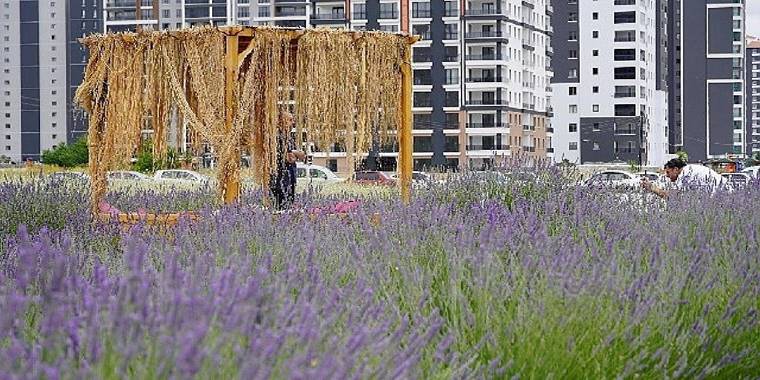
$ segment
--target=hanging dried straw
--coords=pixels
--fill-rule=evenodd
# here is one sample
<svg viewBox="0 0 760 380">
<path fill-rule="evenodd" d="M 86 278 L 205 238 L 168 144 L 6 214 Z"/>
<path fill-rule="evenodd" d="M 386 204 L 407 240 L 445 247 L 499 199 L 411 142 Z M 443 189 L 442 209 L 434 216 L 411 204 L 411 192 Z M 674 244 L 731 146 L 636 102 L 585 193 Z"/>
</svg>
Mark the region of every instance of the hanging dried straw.
<svg viewBox="0 0 760 380">
<path fill-rule="evenodd" d="M 301 31 L 267 27 L 255 28 L 239 67 L 233 88 L 232 129 L 226 125 L 225 91 L 225 31 L 208 27 L 169 32 L 150 32 L 98 35 L 85 38 L 83 42 L 91 52 L 84 80 L 74 99 L 89 113 L 90 170 L 93 181 L 93 207 L 106 191 L 105 171 L 127 162 L 138 148 L 143 127 L 153 128 L 154 155 L 163 158 L 167 145 L 169 119 L 174 110 L 182 117 L 195 144 L 206 143 L 212 146 L 219 158 L 220 167 L 218 179 L 223 183 L 238 176 L 241 148 L 252 151 L 255 159 L 255 177 L 265 186 L 278 162 L 278 135 L 290 132 L 281 122 L 281 115 L 293 105 L 296 115 L 298 141 L 304 131 L 311 141 L 324 148 L 339 141 L 345 143 L 348 155 L 369 150 L 376 135 L 378 142 L 388 140 L 400 122 L 400 69 L 408 41 L 402 36 L 379 33 L 360 33 L 330 30 Z"/>
</svg>

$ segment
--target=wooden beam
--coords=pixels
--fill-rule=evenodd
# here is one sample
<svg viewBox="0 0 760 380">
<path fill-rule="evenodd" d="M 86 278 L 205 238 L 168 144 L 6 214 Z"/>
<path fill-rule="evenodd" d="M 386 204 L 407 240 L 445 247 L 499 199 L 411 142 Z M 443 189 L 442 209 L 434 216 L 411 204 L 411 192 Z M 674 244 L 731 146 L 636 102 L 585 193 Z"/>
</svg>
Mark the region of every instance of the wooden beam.
<svg viewBox="0 0 760 380">
<path fill-rule="evenodd" d="M 235 88 L 237 87 L 238 65 L 238 49 L 239 37 L 236 35 L 227 35 L 226 40 L 225 77 L 225 129 L 226 133 L 232 133 L 235 111 Z M 239 147 L 235 148 L 236 159 L 233 173 L 226 172 L 221 184 L 224 204 L 229 204 L 233 203 L 238 199 L 240 191 L 239 162 Z"/>
<path fill-rule="evenodd" d="M 398 169 L 402 201 L 406 204 L 409 204 L 411 197 L 411 187 L 413 163 L 412 118 L 412 80 L 411 57 L 411 46 L 406 46 L 404 53 L 403 62 L 401 66 L 402 91 L 401 96 L 401 124 L 398 131 L 399 153 Z"/>
</svg>

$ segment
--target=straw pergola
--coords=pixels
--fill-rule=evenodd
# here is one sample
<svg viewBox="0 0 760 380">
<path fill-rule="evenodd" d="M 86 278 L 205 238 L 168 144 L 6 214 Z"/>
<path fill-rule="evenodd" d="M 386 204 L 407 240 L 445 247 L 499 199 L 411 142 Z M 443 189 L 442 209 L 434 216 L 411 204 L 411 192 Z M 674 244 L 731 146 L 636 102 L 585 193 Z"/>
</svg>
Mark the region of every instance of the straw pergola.
<svg viewBox="0 0 760 380">
<path fill-rule="evenodd" d="M 240 158 L 243 151 L 251 152 L 254 162 L 254 176 L 265 189 L 276 164 L 281 135 L 291 133 L 280 122 L 282 113 L 292 107 L 296 118 L 296 138 L 300 141 L 303 135 L 322 148 L 338 141 L 345 144 L 349 161 L 353 161 L 354 153 L 367 152 L 373 143 L 397 139 L 399 144 L 398 166 L 402 200 L 409 201 L 412 165 L 411 100 L 412 96 L 411 47 L 417 37 L 387 33 L 315 29 L 229 26 L 195 28 L 172 31 L 92 35 L 79 40 L 91 52 L 84 79 L 77 91 L 76 102 L 90 114 L 88 135 L 93 211 L 97 209 L 107 190 L 106 172 L 127 164 L 141 142 L 141 131 L 149 125 L 153 130 L 154 155 L 164 155 L 170 137 L 167 126 L 172 115 L 179 115 L 190 133 L 213 147 L 219 158 L 219 193 L 225 203 L 232 203 L 238 198 L 240 190 Z"/>
</svg>

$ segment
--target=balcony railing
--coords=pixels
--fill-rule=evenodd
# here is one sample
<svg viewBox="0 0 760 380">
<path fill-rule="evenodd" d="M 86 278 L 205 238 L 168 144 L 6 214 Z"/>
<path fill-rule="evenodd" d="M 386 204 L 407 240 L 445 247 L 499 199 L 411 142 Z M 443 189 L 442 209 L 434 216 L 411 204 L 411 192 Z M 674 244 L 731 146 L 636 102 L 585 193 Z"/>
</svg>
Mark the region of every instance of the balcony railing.
<svg viewBox="0 0 760 380">
<path fill-rule="evenodd" d="M 552 127 L 547 127 L 546 130 L 547 133 L 552 133 L 554 132 L 554 128 Z"/>
<path fill-rule="evenodd" d="M 455 17 L 459 16 L 459 14 L 458 9 L 446 9 L 444 13 L 444 17 Z"/>
<path fill-rule="evenodd" d="M 478 151 L 503 150 L 507 150 L 508 149 L 508 145 L 504 144 L 468 144 L 467 146 L 467 150 Z"/>
<path fill-rule="evenodd" d="M 636 93 L 634 92 L 618 92 L 614 93 L 614 95 L 615 98 L 625 98 L 636 97 Z"/>
<path fill-rule="evenodd" d="M 535 125 L 523 125 L 522 127 L 523 131 L 535 131 Z"/>
<path fill-rule="evenodd" d="M 412 57 L 413 62 L 431 62 L 431 57 L 428 55 L 413 55 L 413 59 Z"/>
<path fill-rule="evenodd" d="M 488 100 L 469 100 L 464 104 L 469 105 L 506 105 L 506 101 Z"/>
<path fill-rule="evenodd" d="M 614 151 L 617 153 L 633 153 L 637 151 L 637 149 L 636 148 L 622 147 L 623 148 L 618 148 Z"/>
<path fill-rule="evenodd" d="M 501 82 L 501 78 L 493 77 L 468 77 L 466 80 L 467 83 L 490 83 Z"/>
<path fill-rule="evenodd" d="M 275 16 L 278 17 L 302 16 L 306 16 L 306 9 L 303 9 L 299 10 L 293 10 L 276 12 Z"/>
<path fill-rule="evenodd" d="M 471 32 L 465 33 L 465 38 L 498 38 L 503 36 L 503 32 L 499 31 L 492 31 L 488 32 Z"/>
<path fill-rule="evenodd" d="M 418 10 L 412 12 L 412 18 L 429 18 L 431 17 L 431 13 L 430 10 Z"/>
<path fill-rule="evenodd" d="M 458 56 L 454 55 L 450 55 L 452 56 L 444 56 L 444 62 L 457 62 L 458 60 Z"/>
<path fill-rule="evenodd" d="M 367 19 L 366 12 L 355 12 L 352 14 L 352 18 L 355 19 Z"/>
<path fill-rule="evenodd" d="M 632 129 L 616 129 L 615 132 L 615 134 L 620 135 L 634 135 L 638 132 L 636 130 Z"/>
<path fill-rule="evenodd" d="M 487 61 L 498 60 L 502 60 L 502 56 L 500 55 L 491 54 L 485 55 L 469 54 L 471 55 L 466 55 L 466 59 L 469 60 L 480 60 Z"/>
<path fill-rule="evenodd" d="M 137 1 L 135 0 L 111 0 L 106 3 L 105 8 L 115 8 L 122 7 L 135 8 Z M 152 0 L 142 0 L 141 5 L 144 6 L 152 6 Z M 208 4 L 208 0 L 202 0 L 204 4 Z"/>
<path fill-rule="evenodd" d="M 344 20 L 345 18 L 345 13 L 328 13 L 330 14 L 324 13 L 326 14 L 318 14 L 312 15 L 311 19 L 322 20 Z"/>
<path fill-rule="evenodd" d="M 484 123 L 472 122 L 467 124 L 467 128 L 507 128 L 508 126 L 507 124 L 501 123 Z"/>
<path fill-rule="evenodd" d="M 481 15 L 500 15 L 500 11 L 499 13 L 496 8 L 483 8 L 479 9 L 475 8 L 477 9 L 470 9 L 466 10 L 465 14 L 468 15 L 478 16 Z"/>
<path fill-rule="evenodd" d="M 536 151 L 536 150 L 535 146 L 524 146 L 523 145 L 522 150 L 526 152 L 530 152 L 532 153 Z"/>
</svg>

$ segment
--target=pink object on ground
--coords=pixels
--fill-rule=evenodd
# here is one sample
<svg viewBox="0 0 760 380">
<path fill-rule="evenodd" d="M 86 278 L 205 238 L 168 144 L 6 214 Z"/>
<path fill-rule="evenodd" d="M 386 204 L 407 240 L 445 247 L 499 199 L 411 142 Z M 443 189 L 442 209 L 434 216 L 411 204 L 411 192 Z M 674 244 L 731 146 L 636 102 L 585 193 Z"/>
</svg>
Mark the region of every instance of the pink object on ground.
<svg viewBox="0 0 760 380">
<path fill-rule="evenodd" d="M 118 209 L 114 207 L 105 201 L 100 201 L 98 205 L 99 211 L 103 213 L 107 213 L 112 215 L 116 215 L 122 212 Z"/>
</svg>

